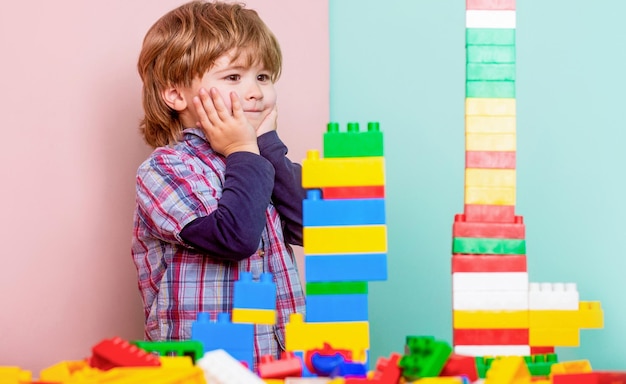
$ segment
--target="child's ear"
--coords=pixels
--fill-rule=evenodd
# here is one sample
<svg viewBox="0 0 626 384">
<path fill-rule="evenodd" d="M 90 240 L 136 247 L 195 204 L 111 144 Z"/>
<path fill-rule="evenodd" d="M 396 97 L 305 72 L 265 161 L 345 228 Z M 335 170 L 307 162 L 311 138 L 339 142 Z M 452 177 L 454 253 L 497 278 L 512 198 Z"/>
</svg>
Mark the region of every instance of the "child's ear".
<svg viewBox="0 0 626 384">
<path fill-rule="evenodd" d="M 188 103 L 184 95 L 179 88 L 175 87 L 167 88 L 161 92 L 161 96 L 166 104 L 171 108 L 177 111 L 184 111 L 187 107 Z"/>
</svg>

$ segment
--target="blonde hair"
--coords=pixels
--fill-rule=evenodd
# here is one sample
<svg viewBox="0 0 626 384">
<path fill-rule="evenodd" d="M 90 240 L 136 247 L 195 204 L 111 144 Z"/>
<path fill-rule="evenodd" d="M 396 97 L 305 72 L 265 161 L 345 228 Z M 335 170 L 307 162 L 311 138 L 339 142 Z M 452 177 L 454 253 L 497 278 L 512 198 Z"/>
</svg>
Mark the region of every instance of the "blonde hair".
<svg viewBox="0 0 626 384">
<path fill-rule="evenodd" d="M 143 83 L 142 100 L 145 115 L 140 124 L 140 130 L 148 144 L 154 147 L 165 146 L 178 140 L 183 127 L 177 112 L 169 107 L 161 97 L 161 92 L 171 86 L 191 86 L 192 81 L 203 76 L 214 64 L 216 59 L 234 49 L 236 56 L 245 55 L 245 63 L 250 66 L 261 63 L 270 73 L 273 82 L 281 76 L 282 58 L 280 47 L 276 38 L 254 10 L 245 8 L 245 4 L 237 3 L 191 1 L 165 14 L 149 29 L 144 39 L 138 62 L 138 71 Z"/>
</svg>

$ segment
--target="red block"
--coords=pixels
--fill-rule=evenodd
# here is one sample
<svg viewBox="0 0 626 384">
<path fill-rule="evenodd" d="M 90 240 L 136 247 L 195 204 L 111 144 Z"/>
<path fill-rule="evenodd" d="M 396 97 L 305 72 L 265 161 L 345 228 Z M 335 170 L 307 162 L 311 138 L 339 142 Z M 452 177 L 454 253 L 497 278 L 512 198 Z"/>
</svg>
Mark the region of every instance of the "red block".
<svg viewBox="0 0 626 384">
<path fill-rule="evenodd" d="M 452 273 L 461 272 L 528 272 L 526 255 L 481 255 L 455 254 L 452 257 Z"/>
<path fill-rule="evenodd" d="M 453 339 L 454 345 L 529 345 L 529 329 L 453 329 Z"/>
<path fill-rule="evenodd" d="M 524 220 L 519 216 L 515 215 L 515 205 L 488 205 L 466 204 L 464 212 L 465 217 L 464 221 L 471 222 L 486 222 L 509 223 L 515 223 L 519 220 Z"/>
<path fill-rule="evenodd" d="M 516 10 L 516 4 L 515 0 L 466 0 L 466 9 L 469 10 Z"/>
<path fill-rule="evenodd" d="M 295 356 L 294 352 L 283 352 L 281 360 L 276 360 L 270 355 L 266 355 L 262 356 L 258 368 L 258 375 L 264 379 L 283 379 L 287 377 L 298 377 L 302 376 L 302 371 L 303 369 L 301 360 Z"/>
<path fill-rule="evenodd" d="M 599 378 L 599 384 L 626 384 L 626 372 L 611 372 L 595 371 L 596 374 Z"/>
<path fill-rule="evenodd" d="M 492 238 L 515 239 L 525 239 L 525 225 L 522 223 L 500 223 L 478 222 L 470 222 L 464 221 L 465 217 L 464 215 L 456 215 L 454 224 L 453 225 L 453 237 L 472 238 Z"/>
<path fill-rule="evenodd" d="M 92 355 L 88 360 L 91 367 L 97 368 L 103 370 L 107 370 L 118 367 L 131 367 L 154 366 L 160 366 L 161 363 L 158 357 L 141 349 L 118 337 L 110 339 L 105 339 L 92 348 Z"/>
<path fill-rule="evenodd" d="M 322 188 L 322 195 L 323 199 L 354 199 L 377 198 L 385 198 L 385 186 L 358 186 L 356 187 L 330 187 Z"/>
<path fill-rule="evenodd" d="M 380 358 L 377 362 L 376 369 L 372 377 L 373 378 L 345 378 L 344 384 L 361 384 L 365 383 L 382 384 L 396 384 L 399 382 L 402 372 L 398 364 L 402 355 L 398 353 L 392 353 L 389 358 L 390 359 Z"/>
<path fill-rule="evenodd" d="M 600 378 L 596 372 L 590 372 L 586 373 L 564 374 L 556 374 L 552 376 L 552 384 L 600 384 Z"/>
<path fill-rule="evenodd" d="M 439 376 L 467 376 L 471 383 L 478 380 L 478 374 L 475 360 L 475 356 L 467 356 L 455 354 L 453 353 L 449 358 Z"/>
<path fill-rule="evenodd" d="M 466 151 L 466 168 L 476 168 L 499 169 L 516 169 L 516 151 Z"/>
<path fill-rule="evenodd" d="M 555 347 L 553 346 L 535 347 L 531 346 L 530 351 L 531 355 L 551 354 L 555 353 Z"/>
</svg>

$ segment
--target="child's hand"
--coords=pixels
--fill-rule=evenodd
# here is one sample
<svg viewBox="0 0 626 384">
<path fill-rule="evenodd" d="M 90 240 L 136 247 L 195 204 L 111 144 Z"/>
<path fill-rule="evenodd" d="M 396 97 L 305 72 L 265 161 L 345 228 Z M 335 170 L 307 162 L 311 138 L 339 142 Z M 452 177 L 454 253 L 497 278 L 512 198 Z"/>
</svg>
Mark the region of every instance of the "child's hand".
<svg viewBox="0 0 626 384">
<path fill-rule="evenodd" d="M 199 119 L 198 126 L 204 130 L 205 134 L 213 149 L 225 157 L 235 152 L 246 151 L 259 154 L 255 131 L 252 125 L 248 121 L 245 115 L 239 99 L 234 91 L 229 94 L 232 107 L 232 112 L 227 108 L 220 94 L 215 88 L 211 88 L 208 93 L 203 87 L 197 96 L 192 99 Z"/>
<path fill-rule="evenodd" d="M 265 117 L 259 126 L 256 130 L 257 138 L 263 134 L 271 131 L 275 131 L 277 128 L 277 119 L 278 115 L 277 106 L 275 104 L 271 111 Z"/>
</svg>

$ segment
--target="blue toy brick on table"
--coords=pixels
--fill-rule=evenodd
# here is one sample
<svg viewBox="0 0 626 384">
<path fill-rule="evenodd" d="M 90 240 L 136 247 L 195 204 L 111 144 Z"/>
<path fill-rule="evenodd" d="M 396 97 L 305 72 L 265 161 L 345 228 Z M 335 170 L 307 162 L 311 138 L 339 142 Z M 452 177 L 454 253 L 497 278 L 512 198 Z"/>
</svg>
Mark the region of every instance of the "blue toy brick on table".
<svg viewBox="0 0 626 384">
<path fill-rule="evenodd" d="M 310 190 L 307 194 L 307 198 L 303 202 L 303 226 L 329 226 L 352 225 L 373 225 L 386 223 L 385 212 L 385 199 L 341 199 L 325 200 L 321 198 L 321 192 L 318 190 Z"/>
<path fill-rule="evenodd" d="M 231 323 L 229 313 L 219 313 L 216 322 L 210 321 L 210 314 L 206 312 L 198 313 L 196 321 L 192 322 L 191 339 L 193 340 L 200 341 L 203 345 L 204 352 L 222 349 L 229 353 L 232 357 L 239 361 L 243 361 L 247 363 L 249 368 L 253 368 L 254 324 Z"/>
<path fill-rule="evenodd" d="M 306 322 L 332 322 L 355 321 L 368 321 L 368 294 L 331 294 L 329 295 L 311 295 L 307 296 L 306 311 Z"/>
<path fill-rule="evenodd" d="M 274 282 L 272 273 L 261 273 L 259 281 L 253 281 L 252 273 L 248 272 L 240 272 L 240 279 L 234 283 L 234 289 L 233 308 L 263 309 L 276 310 L 276 286 Z"/>
<path fill-rule="evenodd" d="M 387 280 L 387 261 L 386 254 L 381 253 L 379 254 L 348 254 L 326 255 L 306 255 L 305 260 L 305 273 L 307 282 L 325 282 L 348 281 L 383 281 Z"/>
</svg>

